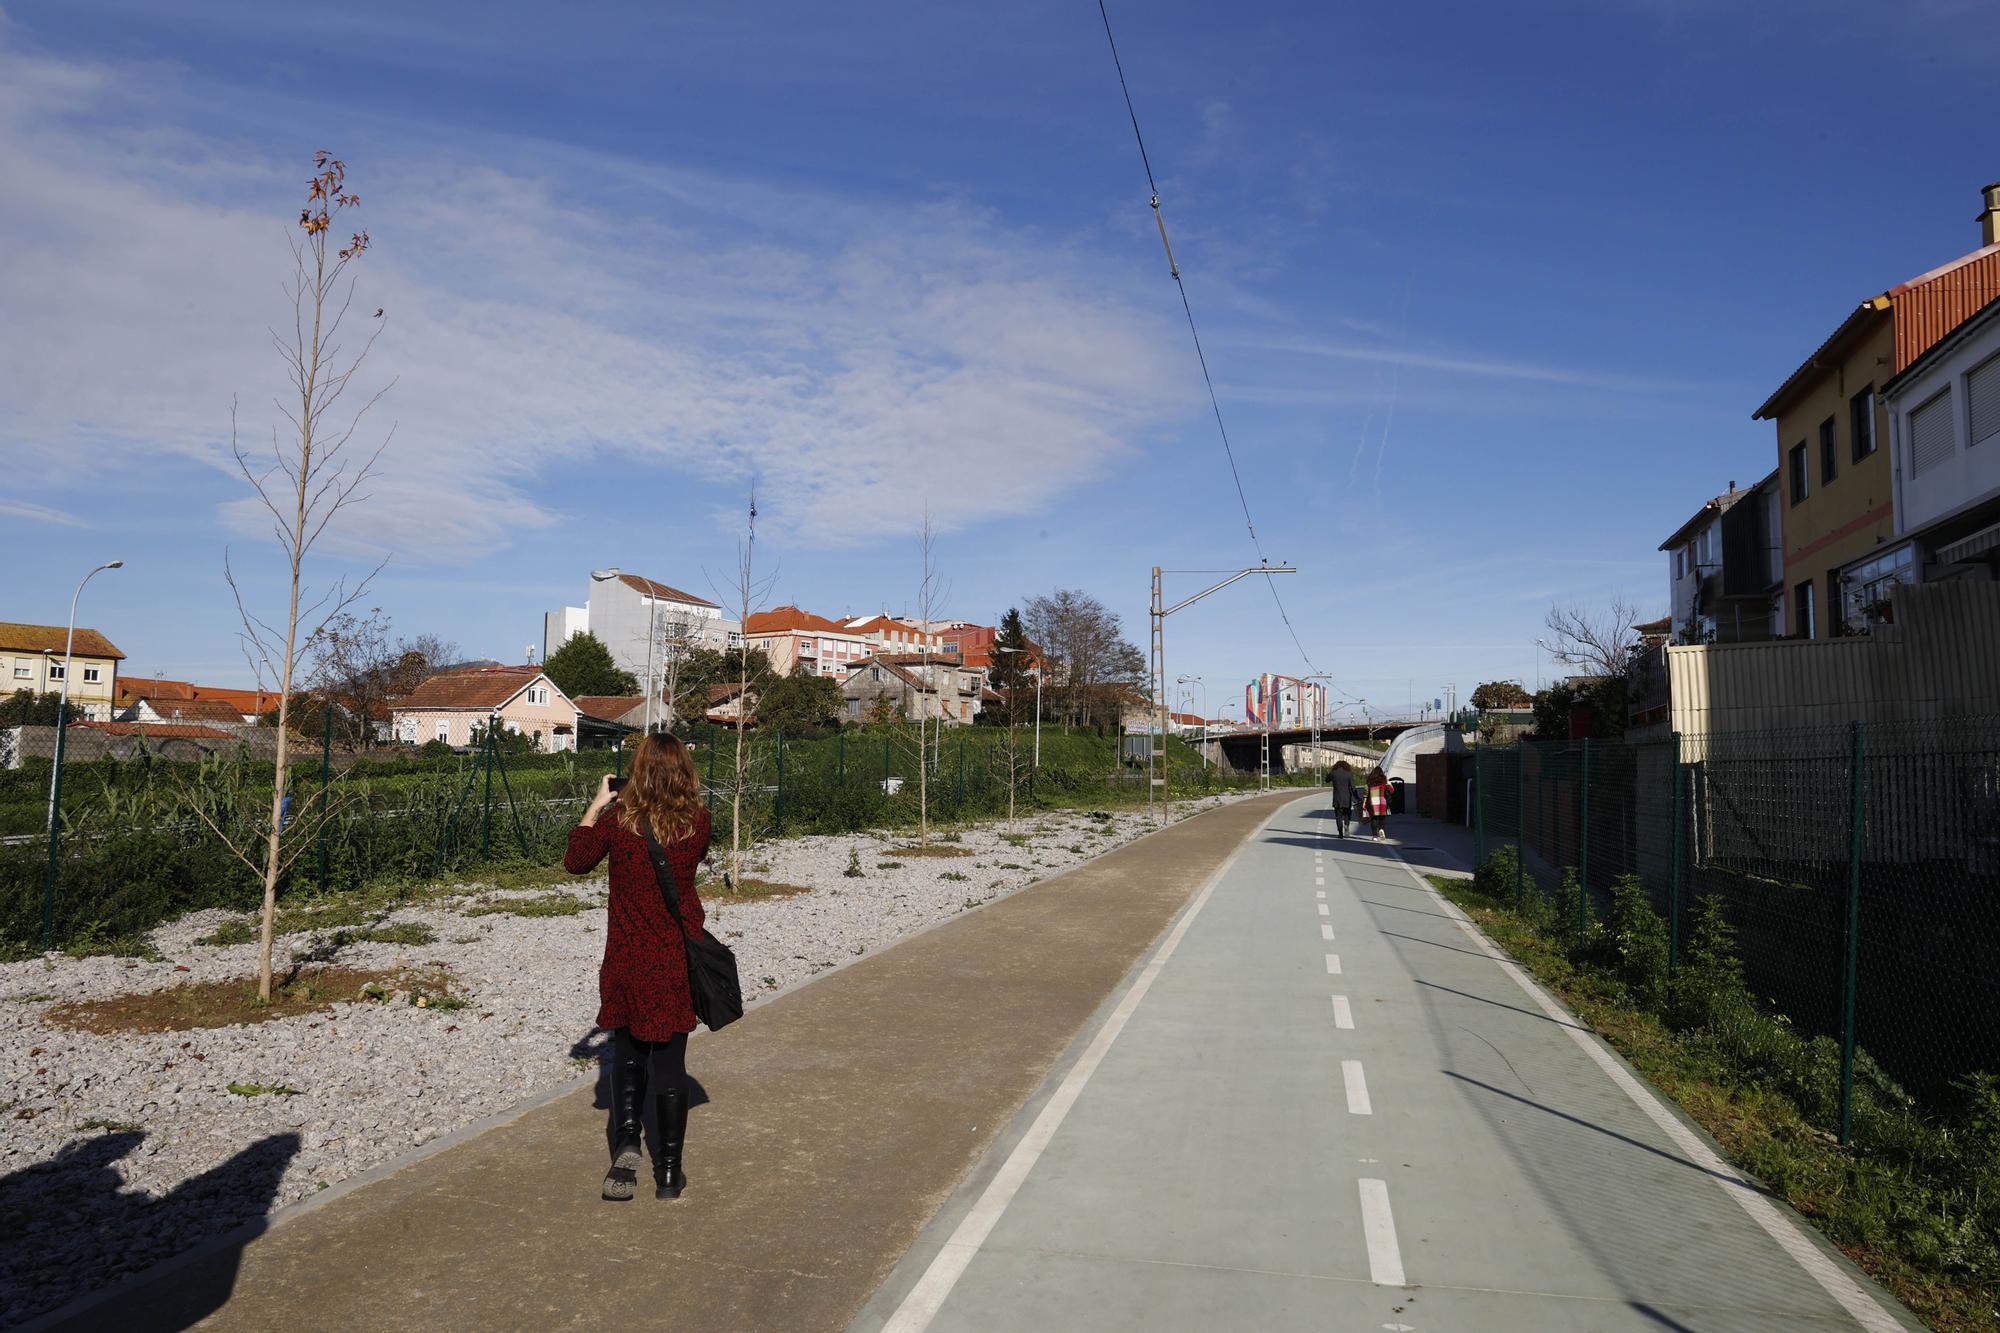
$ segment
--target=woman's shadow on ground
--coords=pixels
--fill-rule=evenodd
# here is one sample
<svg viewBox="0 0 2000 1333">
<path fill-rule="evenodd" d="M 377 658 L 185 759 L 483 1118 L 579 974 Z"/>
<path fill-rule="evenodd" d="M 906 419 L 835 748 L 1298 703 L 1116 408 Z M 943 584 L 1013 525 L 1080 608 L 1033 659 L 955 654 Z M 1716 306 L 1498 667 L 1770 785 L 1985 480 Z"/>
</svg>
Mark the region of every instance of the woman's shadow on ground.
<svg viewBox="0 0 2000 1333">
<path fill-rule="evenodd" d="M 80 1295 L 113 1287 L 131 1272 L 180 1254 L 211 1236 L 235 1232 L 246 1224 L 255 1229 L 176 1269 L 139 1322 L 123 1322 L 126 1329 L 182 1329 L 217 1311 L 231 1297 L 243 1246 L 263 1230 L 287 1166 L 302 1146 L 297 1133 L 274 1134 L 251 1144 L 215 1168 L 187 1180 L 159 1198 L 128 1188 L 112 1165 L 132 1153 L 147 1137 L 141 1129 L 107 1132 L 66 1144 L 54 1157 L 0 1178 L 0 1233 L 8 1237 L 0 1280 L 0 1323 L 14 1324 L 54 1307 L 53 1297 Z M 89 1311 L 57 1327 L 103 1327 Z M 79 1286 L 70 1286 L 79 1272 L 87 1275 Z"/>
</svg>

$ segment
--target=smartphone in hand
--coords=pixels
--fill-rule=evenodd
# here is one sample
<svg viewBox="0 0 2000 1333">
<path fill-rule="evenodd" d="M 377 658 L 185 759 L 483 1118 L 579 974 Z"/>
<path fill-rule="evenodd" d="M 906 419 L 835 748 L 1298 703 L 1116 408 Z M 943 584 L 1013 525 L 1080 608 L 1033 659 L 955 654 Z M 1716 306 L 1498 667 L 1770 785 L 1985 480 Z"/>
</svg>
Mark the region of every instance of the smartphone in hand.
<svg viewBox="0 0 2000 1333">
<path fill-rule="evenodd" d="M 609 779 L 608 789 L 611 793 L 615 794 L 619 792 L 625 783 L 624 777 L 614 776 Z"/>
</svg>

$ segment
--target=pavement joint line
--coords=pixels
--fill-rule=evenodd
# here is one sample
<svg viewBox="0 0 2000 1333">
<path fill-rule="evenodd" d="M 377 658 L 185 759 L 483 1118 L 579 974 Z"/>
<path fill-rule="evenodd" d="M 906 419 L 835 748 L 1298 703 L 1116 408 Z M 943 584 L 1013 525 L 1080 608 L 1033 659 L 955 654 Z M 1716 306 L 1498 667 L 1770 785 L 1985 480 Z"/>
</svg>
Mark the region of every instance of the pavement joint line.
<svg viewBox="0 0 2000 1333">
<path fill-rule="evenodd" d="M 1696 1132 L 1669 1110 L 1587 1027 L 1567 1011 L 1392 848 L 1387 849 L 1413 880 L 1503 972 L 1561 1028 L 1610 1079 L 1691 1160 L 1698 1164 L 1814 1281 L 1869 1333 L 1898 1333 L 1906 1327 L 1812 1241 L 1800 1227 L 1733 1166 L 1716 1154 Z M 1367 1182 L 1363 1181 L 1364 1207 Z"/>
<path fill-rule="evenodd" d="M 1361 1060 L 1349 1059 L 1341 1062 L 1346 1097 L 1349 1113 L 1355 1115 L 1372 1115 L 1372 1109 Z"/>
<path fill-rule="evenodd" d="M 1336 994 L 1331 997 L 1335 1025 L 1337 1029 L 1352 1030 L 1354 1026 L 1350 1003 L 1346 995 Z"/>
<path fill-rule="evenodd" d="M 1341 975 L 1342 971 L 1339 955 L 1335 953 L 1328 953 L 1325 955 L 1327 974 L 1332 975 Z"/>
<path fill-rule="evenodd" d="M 1105 1022 L 1024 1135 L 886 1323 L 881 1333 L 924 1333 L 1056 1134 L 1067 1114 L 1207 902 L 1247 848 L 1263 845 L 1263 834 L 1285 809 L 1282 805 L 1257 825 L 1208 877 Z"/>
<path fill-rule="evenodd" d="M 1330 923 L 1321 922 L 1321 935 L 1323 940 L 1330 942 L 1335 939 L 1335 935 Z"/>
<path fill-rule="evenodd" d="M 1371 1281 L 1378 1285 L 1399 1287 L 1407 1285 L 1396 1234 L 1386 1181 L 1372 1178 L 1360 1178 L 1358 1186 Z"/>
</svg>

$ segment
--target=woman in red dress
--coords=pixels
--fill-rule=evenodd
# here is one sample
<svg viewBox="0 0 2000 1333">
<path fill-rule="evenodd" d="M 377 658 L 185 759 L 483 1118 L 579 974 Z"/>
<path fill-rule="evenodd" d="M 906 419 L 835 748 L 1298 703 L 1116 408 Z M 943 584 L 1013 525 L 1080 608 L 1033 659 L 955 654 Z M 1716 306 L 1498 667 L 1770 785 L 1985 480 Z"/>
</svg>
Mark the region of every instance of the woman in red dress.
<svg viewBox="0 0 2000 1333">
<path fill-rule="evenodd" d="M 607 939 L 599 977 L 600 1007 L 595 1023 L 612 1034 L 612 1165 L 602 1185 L 605 1200 L 632 1199 L 642 1156 L 642 1120 L 649 1085 L 657 1098 L 659 1130 L 654 1171 L 657 1199 L 677 1199 L 686 1183 L 682 1162 L 688 1104 L 685 1063 L 686 1036 L 697 1026 L 688 983 L 683 933 L 672 915 L 645 836 L 649 829 L 678 892 L 677 905 L 688 934 L 700 939 L 706 914 L 695 888 L 696 869 L 710 846 L 711 822 L 687 748 L 672 735 L 650 735 L 638 744 L 629 776 L 615 793 L 608 775 L 577 827 L 570 831 L 564 865 L 573 874 L 589 873 L 610 856 Z"/>
</svg>

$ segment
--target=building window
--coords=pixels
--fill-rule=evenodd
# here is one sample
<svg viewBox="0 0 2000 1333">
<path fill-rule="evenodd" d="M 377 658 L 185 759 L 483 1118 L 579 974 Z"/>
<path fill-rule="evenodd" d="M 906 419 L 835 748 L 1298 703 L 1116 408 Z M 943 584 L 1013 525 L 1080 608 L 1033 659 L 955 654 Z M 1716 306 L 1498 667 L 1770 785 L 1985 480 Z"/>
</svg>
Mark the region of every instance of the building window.
<svg viewBox="0 0 2000 1333">
<path fill-rule="evenodd" d="M 1796 585 L 1794 592 L 1794 632 L 1796 637 L 1804 639 L 1815 638 L 1814 609 L 1815 584 L 1810 580 Z"/>
<path fill-rule="evenodd" d="M 1828 621 L 1826 638 L 1838 637 L 1847 632 L 1843 624 L 1840 573 L 1836 571 L 1829 571 L 1827 575 L 1828 605 Z"/>
<path fill-rule="evenodd" d="M 1970 372 L 1966 380 L 1970 429 L 1969 428 L 1968 449 L 2000 435 L 2000 354 L 1996 354 Z"/>
<path fill-rule="evenodd" d="M 1819 438 L 1822 485 L 1832 484 L 1837 475 L 1837 442 L 1836 423 L 1834 418 L 1829 417 L 1819 426 Z"/>
<path fill-rule="evenodd" d="M 1954 451 L 1955 435 L 1950 391 L 1947 387 L 1915 409 L 1909 416 L 1910 474 L 1913 478 L 1934 469 L 1949 459 Z"/>
<path fill-rule="evenodd" d="M 528 689 L 528 702 L 532 705 L 546 705 L 549 701 L 547 686 L 535 685 Z M 514 726 L 514 731 L 518 732 L 519 728 Z"/>
<path fill-rule="evenodd" d="M 1837 585 L 1839 598 L 1838 618 L 1842 633 L 1855 634 L 1867 633 L 1877 624 L 1894 623 L 1893 610 L 1890 599 L 1894 586 L 1918 581 L 1919 571 L 1916 546 L 1906 543 L 1897 548 L 1874 555 L 1839 572 Z"/>
<path fill-rule="evenodd" d="M 1876 450 L 1875 427 L 1875 396 L 1874 385 L 1869 385 L 1850 399 L 1850 428 L 1852 461 L 1858 462 Z"/>
<path fill-rule="evenodd" d="M 1789 450 L 1789 479 L 1790 501 L 1792 505 L 1797 505 L 1806 499 L 1809 493 L 1809 484 L 1806 469 L 1807 463 L 1805 442 L 1801 441 Z"/>
<path fill-rule="evenodd" d="M 858 699 L 853 699 L 846 702 L 850 717 L 859 718 L 862 712 L 862 701 Z"/>
<path fill-rule="evenodd" d="M 437 721 L 435 725 L 435 739 L 442 742 L 448 742 L 449 736 L 449 719 Z"/>
<path fill-rule="evenodd" d="M 83 683 L 101 683 L 101 668 L 96 665 L 86 665 L 83 669 Z"/>
<path fill-rule="evenodd" d="M 62 661 L 51 658 L 48 663 L 48 679 L 52 681 L 60 681 L 66 678 L 66 664 Z"/>
<path fill-rule="evenodd" d="M 16 659 L 13 666 L 13 674 L 15 678 L 20 679 L 32 678 L 32 664 L 30 659 Z"/>
</svg>

